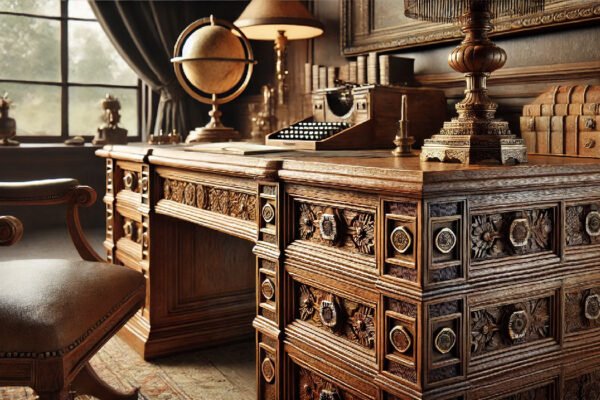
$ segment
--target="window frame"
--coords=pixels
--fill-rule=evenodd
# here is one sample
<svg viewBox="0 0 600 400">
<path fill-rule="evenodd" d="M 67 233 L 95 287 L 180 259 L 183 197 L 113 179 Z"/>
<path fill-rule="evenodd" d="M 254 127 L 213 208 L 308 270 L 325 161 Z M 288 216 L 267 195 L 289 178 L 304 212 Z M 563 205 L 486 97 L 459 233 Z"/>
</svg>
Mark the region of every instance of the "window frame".
<svg viewBox="0 0 600 400">
<path fill-rule="evenodd" d="M 53 86 L 61 88 L 61 110 L 60 114 L 61 124 L 61 130 L 59 135 L 54 134 L 42 136 L 37 135 L 23 136 L 17 135 L 16 139 L 23 143 L 54 143 L 64 141 L 74 136 L 69 134 L 69 89 L 73 87 L 85 87 L 115 89 L 131 89 L 136 91 L 137 105 L 137 125 L 135 135 L 128 135 L 128 141 L 140 141 L 143 121 L 142 113 L 143 109 L 142 98 L 142 90 L 143 82 L 138 78 L 136 85 L 124 85 L 93 83 L 78 83 L 69 81 L 69 41 L 68 37 L 69 21 L 98 22 L 97 19 L 72 17 L 68 17 L 68 2 L 71 0 L 60 0 L 60 16 L 54 16 L 26 13 L 6 11 L 0 11 L 0 15 L 9 15 L 14 16 L 55 20 L 60 22 L 60 82 L 27 80 L 11 79 L 0 78 L 0 83 L 12 83 L 19 84 Z M 84 135 L 85 139 L 90 139 L 95 136 L 93 135 Z M 99 106 L 98 111 L 99 116 L 102 112 Z M 95 127 L 91 129 L 95 132 Z"/>
</svg>

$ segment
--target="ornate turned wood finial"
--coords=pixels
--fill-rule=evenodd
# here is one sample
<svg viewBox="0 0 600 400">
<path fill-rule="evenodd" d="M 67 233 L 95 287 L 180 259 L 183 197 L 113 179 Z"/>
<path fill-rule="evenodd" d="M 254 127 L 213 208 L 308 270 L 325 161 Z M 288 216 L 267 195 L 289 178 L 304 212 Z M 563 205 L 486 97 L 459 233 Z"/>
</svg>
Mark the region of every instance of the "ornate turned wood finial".
<svg viewBox="0 0 600 400">
<path fill-rule="evenodd" d="M 398 124 L 398 132 L 393 143 L 397 146 L 392 152 L 393 155 L 397 157 L 412 156 L 412 146 L 415 141 L 414 137 L 408 135 L 408 128 L 407 99 L 407 95 L 402 95 L 401 102 L 401 118 Z"/>
<path fill-rule="evenodd" d="M 12 102 L 8 97 L 8 93 L 5 93 L 0 99 L 0 146 L 18 146 L 19 142 L 12 139 L 16 134 L 16 122 L 14 118 L 9 117 L 9 110 Z"/>
</svg>

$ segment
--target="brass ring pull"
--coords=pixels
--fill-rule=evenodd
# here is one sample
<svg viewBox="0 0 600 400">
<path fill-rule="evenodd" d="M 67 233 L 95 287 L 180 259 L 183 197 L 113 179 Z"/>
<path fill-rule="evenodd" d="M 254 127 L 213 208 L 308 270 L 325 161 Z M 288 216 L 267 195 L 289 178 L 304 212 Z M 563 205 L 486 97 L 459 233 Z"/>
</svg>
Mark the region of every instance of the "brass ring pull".
<svg viewBox="0 0 600 400">
<path fill-rule="evenodd" d="M 596 143 L 594 139 L 588 138 L 584 145 L 585 148 L 587 149 L 591 149 L 595 147 Z"/>
<path fill-rule="evenodd" d="M 126 171 L 124 175 L 123 180 L 124 185 L 126 189 L 133 190 L 135 190 L 137 183 L 137 178 L 136 174 L 130 171 Z"/>
<path fill-rule="evenodd" d="M 149 182 L 148 177 L 143 177 L 140 182 L 141 184 L 141 188 L 143 192 L 147 192 L 149 186 Z"/>
<path fill-rule="evenodd" d="M 508 333 L 509 337 L 513 340 L 523 339 L 527 334 L 528 329 L 530 324 L 529 317 L 526 311 L 522 310 L 519 310 L 512 313 L 509 318 L 508 325 Z"/>
<path fill-rule="evenodd" d="M 320 218 L 319 223 L 320 232 L 322 239 L 334 242 L 338 239 L 338 222 L 336 216 L 332 213 L 323 213 Z"/>
<path fill-rule="evenodd" d="M 600 296 L 596 294 L 592 294 L 587 296 L 585 300 L 585 306 L 584 313 L 585 311 L 585 316 L 588 320 L 593 321 L 600 319 Z"/>
<path fill-rule="evenodd" d="M 319 400 L 341 400 L 341 397 L 338 392 L 337 389 L 322 389 L 319 395 Z"/>
<path fill-rule="evenodd" d="M 396 325 L 391 329 L 389 333 L 389 337 L 390 343 L 394 349 L 400 353 L 404 354 L 409 350 L 412 345 L 412 335 L 404 327 L 400 325 Z"/>
<path fill-rule="evenodd" d="M 455 332 L 450 328 L 446 327 L 446 328 L 441 329 L 438 333 L 435 338 L 434 343 L 436 350 L 442 354 L 446 354 L 450 352 L 455 346 L 457 341 L 457 337 Z"/>
<path fill-rule="evenodd" d="M 321 300 L 319 312 L 322 323 L 328 327 L 333 329 L 337 326 L 338 322 L 339 310 L 335 300 Z"/>
</svg>

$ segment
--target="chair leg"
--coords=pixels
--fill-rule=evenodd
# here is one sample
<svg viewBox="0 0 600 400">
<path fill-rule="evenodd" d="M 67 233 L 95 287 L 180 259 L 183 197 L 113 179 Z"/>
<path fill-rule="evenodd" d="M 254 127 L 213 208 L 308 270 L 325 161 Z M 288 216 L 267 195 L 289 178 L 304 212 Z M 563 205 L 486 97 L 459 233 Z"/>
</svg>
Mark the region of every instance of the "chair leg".
<svg viewBox="0 0 600 400">
<path fill-rule="evenodd" d="M 78 395 L 90 395 L 102 400 L 137 400 L 139 389 L 135 389 L 126 393 L 121 392 L 111 387 L 99 377 L 88 362 L 83 368 L 74 380 L 71 385 L 72 390 Z M 55 399 L 47 399 L 51 400 Z"/>
</svg>

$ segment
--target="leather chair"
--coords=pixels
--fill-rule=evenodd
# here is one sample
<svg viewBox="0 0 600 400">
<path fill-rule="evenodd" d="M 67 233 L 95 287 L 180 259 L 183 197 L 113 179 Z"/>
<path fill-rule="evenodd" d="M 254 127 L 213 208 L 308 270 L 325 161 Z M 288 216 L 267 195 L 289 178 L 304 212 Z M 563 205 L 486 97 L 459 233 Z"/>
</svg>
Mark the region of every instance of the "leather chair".
<svg viewBox="0 0 600 400">
<path fill-rule="evenodd" d="M 92 188 L 80 185 L 74 179 L 56 179 L 19 183 L 0 183 L 0 205 L 40 205 L 67 204 L 67 224 L 70 235 L 83 261 L 47 259 L 0 261 L 0 386 L 28 386 L 33 388 L 41 400 L 61 400 L 73 398 L 75 394 L 88 394 L 103 400 L 132 400 L 138 398 L 138 389 L 126 394 L 118 392 L 100 380 L 89 364 L 90 359 L 135 313 L 144 304 L 145 280 L 141 274 L 125 267 L 106 264 L 84 238 L 78 215 L 79 206 L 89 206 L 96 201 L 96 193 Z M 0 245 L 6 246 L 16 243 L 22 236 L 23 226 L 17 218 L 3 215 L 0 219 Z"/>
</svg>

